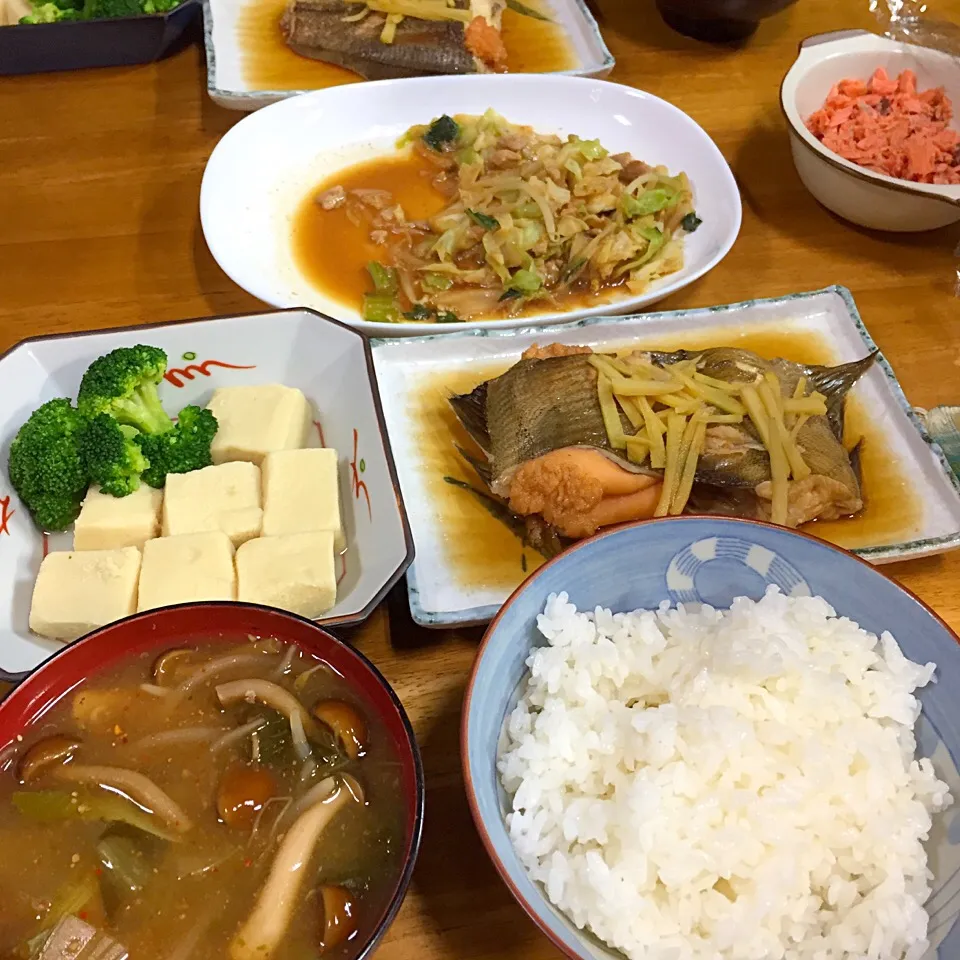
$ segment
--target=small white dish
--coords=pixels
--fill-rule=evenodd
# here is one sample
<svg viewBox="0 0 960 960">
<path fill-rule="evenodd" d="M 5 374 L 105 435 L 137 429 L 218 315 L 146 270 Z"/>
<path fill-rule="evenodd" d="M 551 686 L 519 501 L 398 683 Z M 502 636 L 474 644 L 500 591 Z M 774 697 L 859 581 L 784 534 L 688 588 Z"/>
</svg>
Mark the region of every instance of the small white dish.
<svg viewBox="0 0 960 960">
<path fill-rule="evenodd" d="M 241 42 L 243 13 L 250 3 L 263 0 L 203 0 L 204 35 L 207 65 L 207 91 L 212 100 L 222 107 L 249 112 L 278 101 L 318 89 L 312 86 L 304 89 L 276 90 L 260 89 L 245 76 L 244 51 Z M 615 61 L 605 43 L 595 19 L 584 0 L 549 0 L 548 8 L 551 17 L 563 30 L 569 42 L 575 67 L 561 73 L 572 76 L 605 77 L 614 68 Z M 320 63 L 317 72 L 322 75 L 323 69 Z"/>
<path fill-rule="evenodd" d="M 492 368 L 507 369 L 531 344 L 559 343 L 610 347 L 632 344 L 673 348 L 693 344 L 736 343 L 739 337 L 761 334 L 767 338 L 791 334 L 817 338 L 835 363 L 858 360 L 877 348 L 860 318 L 850 292 L 841 287 L 722 306 L 616 318 L 591 318 L 572 324 L 507 331 L 473 330 L 441 336 L 372 340 L 375 369 L 384 403 L 384 413 L 414 536 L 417 556 L 406 577 L 412 617 L 423 626 L 437 627 L 488 622 L 525 575 L 519 555 L 536 555 L 518 544 L 515 582 L 484 580 L 483 570 L 474 570 L 466 583 L 451 575 L 451 546 L 431 486 L 437 470 L 435 446 L 424 445 L 429 429 L 414 415 L 425 389 L 445 391 L 448 379 L 463 371 L 480 370 L 477 380 L 484 379 Z M 877 439 L 905 476 L 903 499 L 919 506 L 909 534 L 897 530 L 898 542 L 866 543 L 851 551 L 875 564 L 940 553 L 960 547 L 960 485 L 938 445 L 932 442 L 907 400 L 888 362 L 881 356 L 851 392 Z M 462 511 L 484 510 L 465 491 Z M 451 449 L 457 438 L 450 432 Z M 817 532 L 815 524 L 804 531 Z"/>
<path fill-rule="evenodd" d="M 722 261 L 736 239 L 741 224 L 741 202 L 736 182 L 722 154 L 706 133 L 677 107 L 642 91 L 602 81 L 551 75 L 476 76 L 419 78 L 342 86 L 280 102 L 243 119 L 224 136 L 209 159 L 201 187 L 200 214 L 205 239 L 216 261 L 236 283 L 261 300 L 278 307 L 308 306 L 376 336 L 418 335 L 451 331 L 451 325 L 414 323 L 387 324 L 364 322 L 356 306 L 347 306 L 317 290 L 297 267 L 292 250 L 292 218 L 303 198 L 327 177 L 361 160 L 394 152 L 397 139 L 412 126 L 445 114 L 481 114 L 491 107 L 513 123 L 530 125 L 539 132 L 597 138 L 613 153 L 629 151 L 636 157 L 689 175 L 701 226 L 684 240 L 684 268 L 652 285 L 644 294 L 582 309 L 515 318 L 465 322 L 455 329 L 519 327 L 606 314 L 636 312 L 692 283 Z"/>
<path fill-rule="evenodd" d="M 42 535 L 10 486 L 7 471 L 10 443 L 33 409 L 58 395 L 75 398 L 80 379 L 90 361 L 118 347 L 144 343 L 161 347 L 168 353 L 169 365 L 159 396 L 171 415 L 188 404 L 205 405 L 216 386 L 280 383 L 301 389 L 314 406 L 317 431 L 311 442 L 338 450 L 340 490 L 347 549 L 340 559 L 338 603 L 319 623 L 330 626 L 357 623 L 366 618 L 405 571 L 413 556 L 412 539 L 386 434 L 368 341 L 349 328 L 303 309 L 35 338 L 20 342 L 0 358 L 0 672 L 15 674 L 31 670 L 63 644 L 33 636 L 27 628 L 33 585 L 40 562 L 48 551 L 72 549 L 72 533 Z"/>
<path fill-rule="evenodd" d="M 861 30 L 847 30 L 810 37 L 801 42 L 799 55 L 781 83 L 781 107 L 788 122 L 792 154 L 799 177 L 811 194 L 824 206 L 842 218 L 868 228 L 898 232 L 917 232 L 942 227 L 960 220 L 960 185 L 935 185 L 910 182 L 874 172 L 846 160 L 824 147 L 806 127 L 805 119 L 822 106 L 832 86 L 845 77 L 867 79 L 881 66 L 893 77 L 905 69 L 915 71 L 920 89 L 943 86 L 954 104 L 960 104 L 960 62 L 946 53 L 893 40 Z"/>
</svg>

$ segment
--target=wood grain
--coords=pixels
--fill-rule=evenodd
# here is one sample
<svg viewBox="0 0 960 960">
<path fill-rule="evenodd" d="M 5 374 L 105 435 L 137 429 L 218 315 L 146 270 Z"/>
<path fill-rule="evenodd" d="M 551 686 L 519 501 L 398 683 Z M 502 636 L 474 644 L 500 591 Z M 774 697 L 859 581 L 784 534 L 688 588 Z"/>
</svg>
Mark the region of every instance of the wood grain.
<svg viewBox="0 0 960 960">
<path fill-rule="evenodd" d="M 240 118 L 207 100 L 202 50 L 195 43 L 159 65 L 7 79 L 0 86 L 0 351 L 31 335 L 253 310 L 261 306 L 223 275 L 204 246 L 198 220 L 198 191 L 205 160 L 220 136 Z M 724 263 L 701 281 L 663 303 L 664 309 L 699 306 L 842 284 L 851 288 L 870 331 L 892 362 L 912 402 L 921 406 L 960 401 L 960 303 L 952 294 L 960 229 L 952 228 L 917 236 L 885 236 L 853 228 L 828 214 L 805 192 L 794 171 L 778 103 L 778 86 L 805 35 L 873 23 L 864 0 L 805 0 L 764 24 L 745 50 L 718 50 L 684 39 L 665 28 L 649 0 L 598 0 L 602 27 L 619 65 L 612 78 L 667 98 L 694 117 L 717 142 L 736 174 L 745 201 L 742 236 Z M 412 626 L 401 589 L 350 639 L 382 669 L 410 711 L 423 752 L 428 788 L 424 842 L 409 897 L 378 955 L 387 960 L 434 958 L 555 958 L 559 956 L 513 901 L 486 858 L 471 823 L 461 780 L 458 743 L 462 694 L 480 637 L 480 631 L 426 632 Z M 960 629 L 960 553 L 894 565 L 887 570 Z M 960 0 L 940 0 L 934 14 L 960 20 Z"/>
</svg>

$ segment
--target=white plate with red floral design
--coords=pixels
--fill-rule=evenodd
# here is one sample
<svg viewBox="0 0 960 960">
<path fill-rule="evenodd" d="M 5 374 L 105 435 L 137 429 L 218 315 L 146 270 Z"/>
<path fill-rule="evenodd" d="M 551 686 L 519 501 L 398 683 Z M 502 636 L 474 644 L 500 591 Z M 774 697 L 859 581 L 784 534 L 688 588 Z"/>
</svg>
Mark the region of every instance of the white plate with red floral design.
<svg viewBox="0 0 960 960">
<path fill-rule="evenodd" d="M 41 403 L 59 396 L 75 397 L 82 374 L 92 360 L 118 347 L 144 343 L 165 349 L 170 363 L 159 396 L 171 415 L 188 404 L 205 405 L 215 387 L 277 383 L 301 389 L 313 405 L 316 428 L 313 444 L 335 448 L 339 453 L 341 502 L 348 547 L 340 561 L 337 605 L 318 623 L 343 626 L 365 620 L 413 559 L 413 544 L 385 429 L 368 343 L 357 331 L 310 311 L 300 309 L 235 317 L 225 317 L 25 340 L 0 357 L 0 536 L 0 672 L 14 674 L 30 671 L 62 645 L 33 635 L 27 629 L 34 579 L 45 552 L 72 549 L 72 533 L 45 535 L 36 526 L 10 486 L 7 470 L 9 447 L 20 426 Z"/>
</svg>

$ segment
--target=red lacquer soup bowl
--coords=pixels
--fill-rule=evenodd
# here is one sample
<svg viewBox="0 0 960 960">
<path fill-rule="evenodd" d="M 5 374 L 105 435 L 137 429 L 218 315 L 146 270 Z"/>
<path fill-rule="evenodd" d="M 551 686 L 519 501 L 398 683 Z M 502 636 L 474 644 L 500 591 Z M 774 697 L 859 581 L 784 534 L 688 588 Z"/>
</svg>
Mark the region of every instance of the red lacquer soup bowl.
<svg viewBox="0 0 960 960">
<path fill-rule="evenodd" d="M 424 804 L 424 784 L 420 753 L 406 711 L 387 681 L 365 656 L 308 620 L 269 607 L 231 602 L 204 602 L 168 607 L 139 614 L 111 624 L 68 645 L 47 660 L 0 703 L 0 771 L 13 762 L 19 742 L 16 738 L 82 682 L 139 654 L 158 653 L 176 646 L 223 644 L 236 646 L 251 638 L 274 638 L 294 644 L 307 654 L 321 658 L 341 674 L 354 696 L 377 718 L 391 740 L 400 765 L 400 798 L 404 806 L 404 852 L 395 887 L 379 917 L 367 918 L 348 951 L 349 960 L 361 960 L 373 952 L 398 911 L 410 881 L 421 839 Z"/>
</svg>

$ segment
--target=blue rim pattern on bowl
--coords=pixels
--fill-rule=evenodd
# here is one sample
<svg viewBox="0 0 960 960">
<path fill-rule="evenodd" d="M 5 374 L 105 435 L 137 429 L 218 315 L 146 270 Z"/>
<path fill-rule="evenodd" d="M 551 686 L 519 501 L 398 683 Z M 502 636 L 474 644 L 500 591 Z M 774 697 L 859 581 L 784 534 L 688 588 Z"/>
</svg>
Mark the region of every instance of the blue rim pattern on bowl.
<svg viewBox="0 0 960 960">
<path fill-rule="evenodd" d="M 799 594 L 822 591 L 835 608 L 843 607 L 835 598 L 844 591 L 848 578 L 835 578 L 823 569 L 827 560 L 854 561 L 892 590 L 901 603 L 892 610 L 901 627 L 891 626 L 905 648 L 904 654 L 920 661 L 933 660 L 953 674 L 960 670 L 960 639 L 943 619 L 908 589 L 900 585 L 865 560 L 809 534 L 751 520 L 691 516 L 660 519 L 624 525 L 580 542 L 546 563 L 524 580 L 503 604 L 481 641 L 466 688 L 461 723 L 461 761 L 471 814 L 488 856 L 513 896 L 552 943 L 572 960 L 602 960 L 621 956 L 588 933 L 578 929 L 548 901 L 539 884 L 531 880 L 515 852 L 503 821 L 508 808 L 495 761 L 486 752 L 491 741 L 499 742 L 505 717 L 516 702 L 525 671 L 513 682 L 517 658 L 525 662 L 528 651 L 540 642 L 533 624 L 511 622 L 504 636 L 523 636 L 528 642 L 520 657 L 508 641 L 495 643 L 495 632 L 524 594 L 536 595 L 538 586 L 561 564 L 572 571 L 588 552 L 604 550 L 603 541 L 628 540 L 642 530 L 656 537 L 656 527 L 672 529 L 673 539 L 686 544 L 674 553 L 672 562 L 662 564 L 662 599 L 668 599 L 668 571 L 687 551 L 710 541 L 725 541 L 768 554 L 757 564 L 749 562 L 750 549 L 739 550 L 739 561 L 744 567 L 771 569 L 778 559 L 801 580 L 793 585 Z M 960 954 L 960 925 L 960 811 L 955 807 L 944 812 L 939 824 L 950 858 L 949 875 L 930 892 L 931 940 L 935 945 L 922 960 L 952 960 Z M 945 711 L 937 692 L 947 686 L 934 684 L 917 692 L 924 707 L 916 731 L 920 756 L 932 756 L 942 746 L 938 775 L 960 781 L 960 710 Z M 865 612 L 838 608 L 838 615 L 850 615 L 876 635 L 888 625 L 888 616 L 861 582 L 861 589 L 851 591 L 851 604 Z M 807 554 L 806 571 L 783 560 L 771 542 L 794 537 Z M 915 607 L 927 618 L 928 630 L 901 630 L 908 607 L 911 618 Z M 575 603 L 584 578 L 573 574 L 564 579 Z M 558 589 L 553 583 L 539 589 L 536 610 L 541 612 L 547 594 Z M 510 672 L 510 690 L 490 679 Z M 490 776 L 494 778 L 495 800 L 489 792 Z M 613 593 L 629 592 L 629 586 L 612 588 Z M 755 581 L 754 596 L 762 592 L 763 585 Z M 484 781 L 483 797 L 478 796 L 478 781 Z M 598 605 L 623 610 L 601 599 Z M 727 606 L 730 599 L 721 599 L 717 606 Z M 957 782 L 951 785 L 957 802 Z M 947 760 L 954 770 L 943 770 Z M 490 724 L 499 734 L 490 736 Z M 814 556 L 826 553 L 826 561 Z M 474 707 L 475 695 L 482 706 Z M 721 583 L 730 578 L 721 573 Z"/>
<path fill-rule="evenodd" d="M 211 0 L 203 0 L 202 7 L 204 45 L 207 64 L 207 93 L 213 99 L 229 99 L 237 102 L 237 109 L 251 111 L 274 102 L 314 91 L 310 90 L 273 90 L 239 91 L 223 89 L 217 86 L 216 53 L 213 35 L 214 17 Z M 577 12 L 590 32 L 592 42 L 602 54 L 602 62 L 567 70 L 550 72 L 551 75 L 583 77 L 596 79 L 607 76 L 616 65 L 616 61 L 606 44 L 595 18 L 584 0 L 574 0 Z"/>
<path fill-rule="evenodd" d="M 438 338 L 508 338 L 527 335 L 541 336 L 587 328 L 602 323 L 634 322 L 639 319 L 682 319 L 690 314 L 706 312 L 720 316 L 760 305 L 806 301 L 824 294 L 834 294 L 840 297 L 868 352 L 877 352 L 877 365 L 883 372 L 896 402 L 934 454 L 946 479 L 960 499 L 960 483 L 941 447 L 930 435 L 922 419 L 906 397 L 892 368 L 864 325 L 850 290 L 840 285 L 834 285 L 819 290 L 766 298 L 760 298 L 704 308 L 683 309 L 638 315 L 591 317 L 572 322 L 508 329 L 489 329 L 481 328 L 414 338 L 371 338 L 371 347 L 376 350 L 401 347 L 412 339 L 428 342 Z M 428 611 L 420 604 L 415 560 L 407 572 L 408 595 L 411 614 L 415 622 L 426 627 L 479 625 L 488 622 L 500 608 L 497 604 L 439 613 Z M 850 552 L 868 561 L 878 563 L 935 553 L 960 546 L 960 530 L 947 535 L 907 541 L 903 543 L 855 549 Z"/>
</svg>

